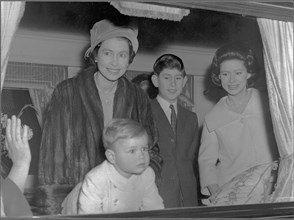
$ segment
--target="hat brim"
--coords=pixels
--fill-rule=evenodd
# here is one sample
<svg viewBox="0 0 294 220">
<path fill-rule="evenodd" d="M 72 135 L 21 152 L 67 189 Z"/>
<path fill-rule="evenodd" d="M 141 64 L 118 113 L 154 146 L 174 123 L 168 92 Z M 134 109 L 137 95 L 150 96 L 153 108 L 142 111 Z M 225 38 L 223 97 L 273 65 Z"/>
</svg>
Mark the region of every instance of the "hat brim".
<svg viewBox="0 0 294 220">
<path fill-rule="evenodd" d="M 89 55 L 94 49 L 98 44 L 104 41 L 112 38 L 123 37 L 124 37 L 130 40 L 131 43 L 134 51 L 136 53 L 138 49 L 139 44 L 136 36 L 134 32 L 130 29 L 131 30 L 125 29 L 117 28 L 115 29 L 111 29 L 113 30 L 104 33 L 100 35 L 99 40 L 98 38 L 96 42 L 91 42 L 91 47 L 89 47 L 85 54 L 85 57 L 88 57 Z"/>
</svg>

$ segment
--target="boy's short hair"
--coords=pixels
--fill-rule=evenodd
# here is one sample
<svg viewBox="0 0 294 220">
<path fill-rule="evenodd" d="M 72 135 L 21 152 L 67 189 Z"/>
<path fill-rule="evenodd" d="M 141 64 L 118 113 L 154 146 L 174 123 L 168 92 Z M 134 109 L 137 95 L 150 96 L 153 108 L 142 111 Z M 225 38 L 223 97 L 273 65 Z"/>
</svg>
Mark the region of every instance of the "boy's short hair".
<svg viewBox="0 0 294 220">
<path fill-rule="evenodd" d="M 139 123 L 131 119 L 125 119 L 119 118 L 121 119 L 115 118 L 117 119 L 113 119 L 104 127 L 103 132 L 103 136 L 102 136 L 104 148 L 106 149 L 110 149 L 116 141 L 120 140 L 121 139 L 128 139 L 136 137 L 140 137 L 144 135 L 147 135 L 148 139 L 148 146 L 149 144 L 149 137 L 147 132 L 144 127 L 139 124 Z"/>
<path fill-rule="evenodd" d="M 158 58 L 155 62 L 153 66 L 153 70 L 154 74 L 158 75 L 165 69 L 176 69 L 182 73 L 184 78 L 186 75 L 186 74 L 184 66 L 182 59 L 177 56 L 173 54 L 164 54 Z"/>
</svg>

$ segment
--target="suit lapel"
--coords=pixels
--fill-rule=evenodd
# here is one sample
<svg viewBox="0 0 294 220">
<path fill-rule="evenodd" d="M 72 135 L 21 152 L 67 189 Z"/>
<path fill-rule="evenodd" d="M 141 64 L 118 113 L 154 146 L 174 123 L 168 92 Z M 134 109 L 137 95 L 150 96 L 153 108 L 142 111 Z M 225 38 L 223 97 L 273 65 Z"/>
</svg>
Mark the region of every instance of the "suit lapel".
<svg viewBox="0 0 294 220">
<path fill-rule="evenodd" d="M 153 99 L 152 101 L 154 117 L 157 119 L 157 126 L 162 126 L 164 130 L 165 129 L 167 128 L 167 132 L 168 132 L 170 136 L 174 136 L 174 132 L 173 131 L 170 123 L 159 103 L 156 99 Z"/>
<path fill-rule="evenodd" d="M 185 133 L 186 120 L 186 115 L 183 111 L 183 107 L 178 104 L 177 106 L 178 110 L 177 117 L 177 141 L 181 141 L 181 137 L 186 136 L 184 135 Z"/>
</svg>

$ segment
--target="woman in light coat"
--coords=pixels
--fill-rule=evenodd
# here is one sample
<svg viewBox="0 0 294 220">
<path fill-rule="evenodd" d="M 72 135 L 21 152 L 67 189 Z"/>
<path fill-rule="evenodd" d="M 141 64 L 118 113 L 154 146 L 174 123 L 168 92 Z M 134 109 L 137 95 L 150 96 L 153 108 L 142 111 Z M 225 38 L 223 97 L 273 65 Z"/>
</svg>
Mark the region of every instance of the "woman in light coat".
<svg viewBox="0 0 294 220">
<path fill-rule="evenodd" d="M 217 50 L 212 62 L 211 75 L 213 83 L 221 87 L 226 91 L 227 95 L 219 100 L 212 110 L 206 115 L 201 140 L 201 144 L 199 152 L 199 167 L 201 188 L 201 192 L 205 195 L 210 195 L 212 199 L 221 189 L 223 185 L 242 172 L 257 165 L 271 163 L 274 159 L 276 155 L 276 144 L 273 133 L 267 100 L 256 88 L 250 88 L 257 77 L 258 71 L 258 66 L 257 61 L 252 49 L 241 43 L 236 42 L 223 46 Z"/>
</svg>

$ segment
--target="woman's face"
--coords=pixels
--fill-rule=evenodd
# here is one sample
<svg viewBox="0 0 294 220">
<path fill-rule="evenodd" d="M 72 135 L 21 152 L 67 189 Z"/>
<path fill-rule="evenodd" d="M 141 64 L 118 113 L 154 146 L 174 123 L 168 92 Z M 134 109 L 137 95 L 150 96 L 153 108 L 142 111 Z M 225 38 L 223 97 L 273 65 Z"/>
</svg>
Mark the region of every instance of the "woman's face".
<svg viewBox="0 0 294 220">
<path fill-rule="evenodd" d="M 220 68 L 220 75 L 219 75 L 221 82 L 221 84 L 225 91 L 230 95 L 235 96 L 241 93 L 246 91 L 247 81 L 248 78 L 250 78 L 251 74 L 247 72 L 247 70 L 244 64 L 244 61 L 236 59 L 231 59 L 233 60 L 226 60 L 221 63 Z"/>
<path fill-rule="evenodd" d="M 130 51 L 129 50 L 129 46 L 127 40 L 122 38 L 112 38 L 102 42 L 96 57 L 98 70 L 101 75 L 105 78 L 110 81 L 115 81 L 119 79 L 122 75 L 124 75 L 128 67 L 129 63 L 129 55 Z"/>
</svg>

